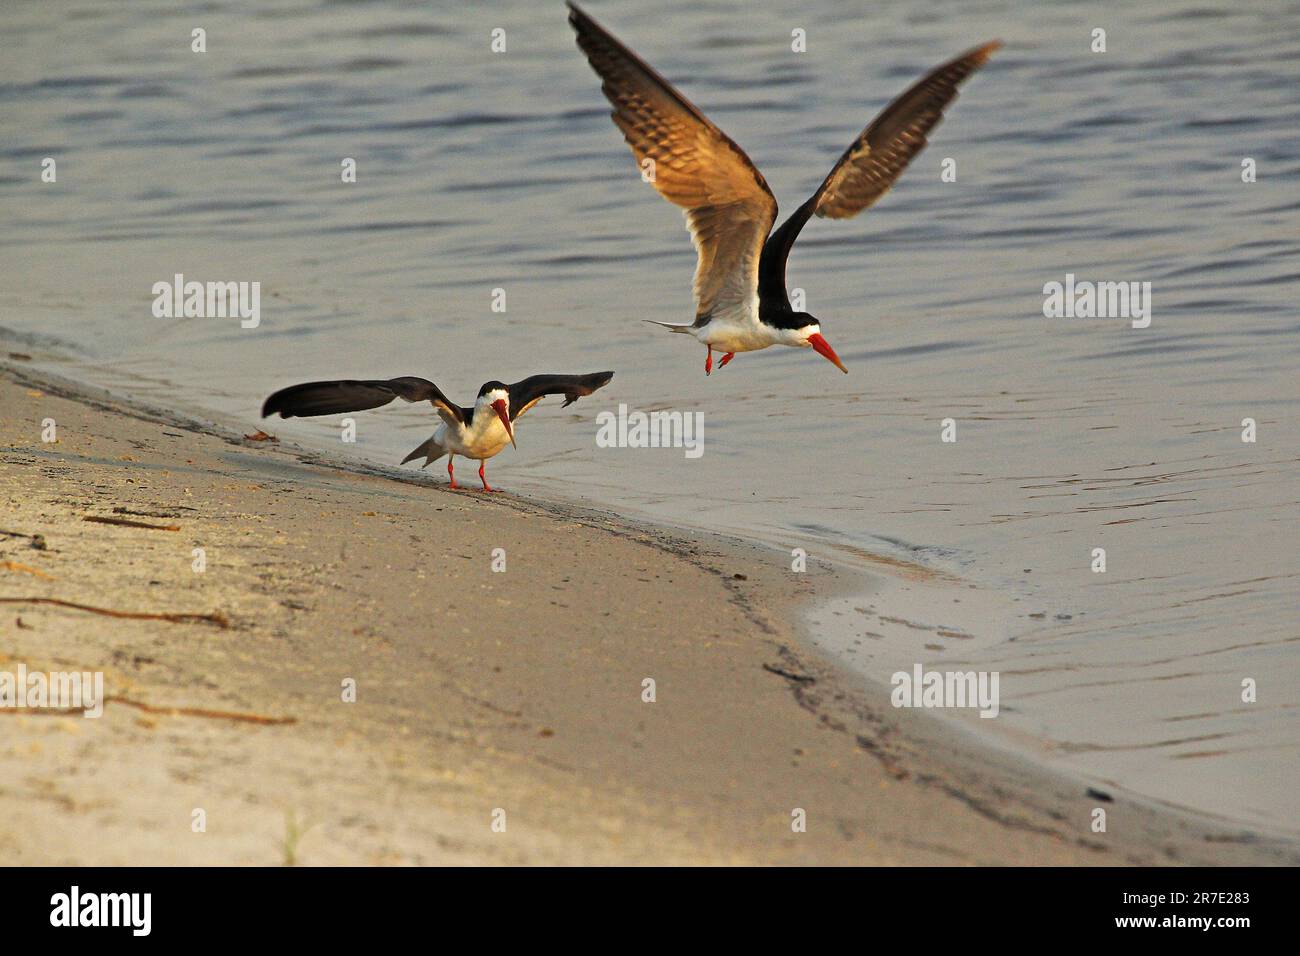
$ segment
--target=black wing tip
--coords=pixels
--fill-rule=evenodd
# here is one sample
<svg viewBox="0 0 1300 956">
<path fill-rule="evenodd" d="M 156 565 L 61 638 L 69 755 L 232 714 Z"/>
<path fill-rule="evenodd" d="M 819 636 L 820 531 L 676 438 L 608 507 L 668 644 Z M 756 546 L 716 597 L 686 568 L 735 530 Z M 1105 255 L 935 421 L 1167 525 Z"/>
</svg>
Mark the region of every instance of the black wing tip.
<svg viewBox="0 0 1300 956">
<path fill-rule="evenodd" d="M 616 374 L 612 371 L 605 371 L 574 376 L 578 383 L 576 388 L 564 392 L 565 400 L 561 407 L 566 407 L 575 402 L 581 397 L 591 394 L 608 384 Z"/>
<path fill-rule="evenodd" d="M 602 24 L 571 0 L 566 0 L 566 5 L 569 9 L 568 22 L 575 32 L 577 42 L 584 52 L 592 53 L 589 47 L 593 44 L 609 41 L 613 41 L 616 47 L 621 45 Z"/>
<path fill-rule="evenodd" d="M 607 385 L 612 379 L 614 375 L 613 371 L 589 373 L 580 377 L 581 382 L 586 391 L 582 393 L 574 393 L 565 404 L 575 401 L 580 394 L 591 394 Z"/>
<path fill-rule="evenodd" d="M 277 414 L 283 419 L 323 413 L 303 410 L 303 396 L 324 385 L 338 384 L 329 382 L 309 382 L 286 387 L 273 393 L 264 401 L 261 412 L 263 418 Z"/>
<path fill-rule="evenodd" d="M 265 418 L 278 412 L 281 418 L 285 418 L 292 417 L 292 412 L 288 410 L 284 407 L 282 399 L 283 393 L 277 392 L 268 397 L 263 403 L 261 411 L 261 417 Z"/>
</svg>

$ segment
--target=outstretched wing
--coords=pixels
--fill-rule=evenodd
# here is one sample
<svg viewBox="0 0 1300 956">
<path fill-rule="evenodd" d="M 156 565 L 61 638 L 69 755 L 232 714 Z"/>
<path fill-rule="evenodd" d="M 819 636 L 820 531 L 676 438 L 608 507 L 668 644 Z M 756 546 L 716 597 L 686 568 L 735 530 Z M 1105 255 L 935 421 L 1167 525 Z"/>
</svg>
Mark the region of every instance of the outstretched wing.
<svg viewBox="0 0 1300 956">
<path fill-rule="evenodd" d="M 658 73 L 570 1 L 570 22 L 577 34 L 577 42 L 603 83 L 601 88 L 614 108 L 611 117 L 623 134 L 644 174 L 664 198 L 683 208 L 698 258 L 694 282 L 697 319 L 755 299 L 759 256 L 777 213 L 777 203 L 764 178 L 744 152 Z"/>
<path fill-rule="evenodd" d="M 554 394 L 564 394 L 566 399 L 561 408 L 566 406 L 606 385 L 614 375 L 613 371 L 577 375 L 553 374 L 538 374 L 507 386 L 510 399 L 510 417 L 513 422 L 545 397 Z"/>
<path fill-rule="evenodd" d="M 268 397 L 262 408 L 262 417 L 278 413 L 282 418 L 316 416 L 365 410 L 386 405 L 398 397 L 408 402 L 430 401 L 445 420 L 464 421 L 465 411 L 448 400 L 435 384 L 422 378 L 408 376 L 387 380 L 342 380 L 305 383 L 280 390 Z"/>
<path fill-rule="evenodd" d="M 759 281 L 761 299 L 789 307 L 786 289 L 785 270 L 789 252 L 805 223 L 813 213 L 824 218 L 845 219 L 857 215 L 886 193 L 928 142 L 927 136 L 942 119 L 947 105 L 957 96 L 958 87 L 1002 45 L 998 40 L 971 50 L 929 72 L 883 110 L 850 145 L 814 194 L 767 239 L 761 258 Z"/>
</svg>

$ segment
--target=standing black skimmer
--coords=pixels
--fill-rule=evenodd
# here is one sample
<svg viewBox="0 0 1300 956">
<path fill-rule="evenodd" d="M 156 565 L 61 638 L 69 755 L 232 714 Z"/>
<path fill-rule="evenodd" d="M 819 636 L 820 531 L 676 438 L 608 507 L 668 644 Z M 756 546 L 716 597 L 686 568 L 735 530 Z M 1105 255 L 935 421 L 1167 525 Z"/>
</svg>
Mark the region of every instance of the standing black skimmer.
<svg viewBox="0 0 1300 956">
<path fill-rule="evenodd" d="M 493 491 L 485 478 L 485 461 L 515 442 L 513 422 L 549 394 L 564 394 L 566 406 L 606 385 L 615 374 L 611 371 L 581 375 L 537 374 L 511 385 L 492 380 L 481 386 L 474 407 L 461 407 L 451 403 L 435 384 L 422 378 L 409 376 L 386 380 L 345 380 L 304 383 L 276 391 L 263 403 L 262 417 L 278 413 L 282 418 L 316 416 L 367 410 L 385 405 L 399 397 L 408 402 L 430 401 L 443 421 L 432 436 L 403 459 L 403 463 L 425 456 L 424 467 L 447 454 L 451 489 L 457 489 L 453 466 L 456 454 L 480 461 L 479 475 L 485 491 Z"/>
<path fill-rule="evenodd" d="M 785 269 L 790 250 L 810 215 L 842 220 L 859 214 L 887 191 L 927 143 L 927 134 L 938 124 L 961 83 L 1002 45 L 997 41 L 984 44 L 931 71 L 890 104 L 849 146 L 812 196 L 769 236 L 777 217 L 778 205 L 762 174 L 742 150 L 666 80 L 571 1 L 569 21 L 613 108 L 612 115 L 644 173 L 663 197 L 683 208 L 698 258 L 694 281 L 696 317 L 692 324 L 653 322 L 674 332 L 691 334 L 708 347 L 705 372 L 712 372 L 712 351 L 723 351 L 719 369 L 738 353 L 778 345 L 812 348 L 846 373 L 847 369 L 821 334 L 819 321 L 809 313 L 793 311 L 786 290 Z"/>
</svg>

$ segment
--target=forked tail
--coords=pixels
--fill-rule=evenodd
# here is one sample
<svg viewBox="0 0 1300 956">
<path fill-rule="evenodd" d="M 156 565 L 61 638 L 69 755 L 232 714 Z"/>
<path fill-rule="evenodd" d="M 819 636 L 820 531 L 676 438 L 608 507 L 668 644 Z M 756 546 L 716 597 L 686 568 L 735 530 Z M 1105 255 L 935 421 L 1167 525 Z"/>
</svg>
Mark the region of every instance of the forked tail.
<svg viewBox="0 0 1300 956">
<path fill-rule="evenodd" d="M 662 322 L 655 320 L 643 320 L 643 321 L 663 327 L 673 332 L 690 334 L 694 332 L 696 324 L 678 324 Z"/>
<path fill-rule="evenodd" d="M 410 453 L 402 460 L 402 465 L 420 457 L 426 457 L 426 462 L 420 467 L 425 467 L 442 457 L 447 453 L 445 449 L 436 443 L 434 438 L 430 437 Z"/>
</svg>

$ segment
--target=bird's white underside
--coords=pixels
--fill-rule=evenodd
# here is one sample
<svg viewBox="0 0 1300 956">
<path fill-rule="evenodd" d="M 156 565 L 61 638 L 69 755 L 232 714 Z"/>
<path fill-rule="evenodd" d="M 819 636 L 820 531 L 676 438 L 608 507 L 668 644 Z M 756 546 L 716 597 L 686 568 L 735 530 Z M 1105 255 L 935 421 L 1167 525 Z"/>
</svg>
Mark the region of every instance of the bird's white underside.
<svg viewBox="0 0 1300 956">
<path fill-rule="evenodd" d="M 699 256 L 694 287 L 697 313 L 708 308 L 712 317 L 703 327 L 690 330 L 700 342 L 725 352 L 744 352 L 760 350 L 775 345 L 808 347 L 807 335 L 819 330 L 815 325 L 796 330 L 777 329 L 759 322 L 758 265 L 764 240 L 775 213 L 774 203 L 769 207 L 770 196 L 762 193 L 758 200 L 748 203 L 734 203 L 720 210 L 710 207 L 711 217 L 725 227 L 706 239 L 698 230 L 701 223 L 697 210 L 686 210 L 687 228 Z"/>
<path fill-rule="evenodd" d="M 508 393 L 502 390 L 495 390 L 484 395 L 477 400 L 471 424 L 468 426 L 441 413 L 443 424 L 439 426 L 432 437 L 432 442 L 445 452 L 478 460 L 485 460 L 499 454 L 510 442 L 510 438 L 492 406 L 492 402 L 502 398 L 508 401 Z"/>
<path fill-rule="evenodd" d="M 717 350 L 727 352 L 746 352 L 759 350 L 775 345 L 782 345 L 800 348 L 809 347 L 808 336 L 820 329 L 816 324 L 797 329 L 778 329 L 760 322 L 758 316 L 758 304 L 755 300 L 727 309 L 715 311 L 706 324 L 699 328 L 690 330 L 698 341 Z"/>
</svg>

